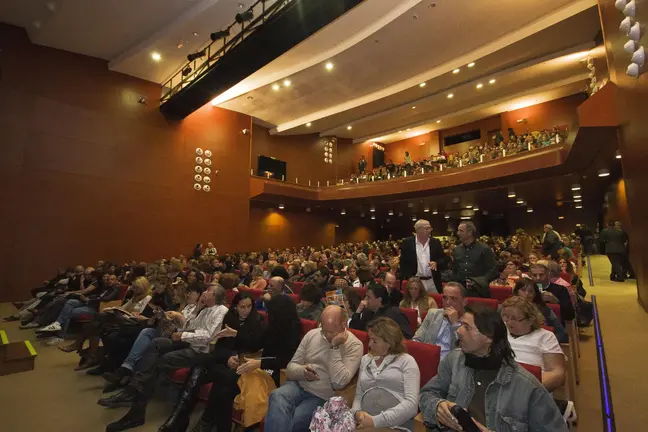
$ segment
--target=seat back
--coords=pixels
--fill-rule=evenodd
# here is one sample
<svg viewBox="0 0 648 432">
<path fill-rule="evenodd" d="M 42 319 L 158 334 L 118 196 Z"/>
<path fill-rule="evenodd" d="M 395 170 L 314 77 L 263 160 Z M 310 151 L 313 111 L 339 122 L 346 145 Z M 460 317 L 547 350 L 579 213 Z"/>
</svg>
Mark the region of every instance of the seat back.
<svg viewBox="0 0 648 432">
<path fill-rule="evenodd" d="M 402 280 L 401 283 L 401 292 L 404 293 L 407 288 L 408 281 L 406 280 Z"/>
<path fill-rule="evenodd" d="M 418 327 L 418 313 L 417 309 L 405 308 L 401 307 L 400 309 L 407 318 L 409 322 L 412 333 L 413 336 L 414 332 L 415 334 Z"/>
<path fill-rule="evenodd" d="M 364 354 L 367 354 L 369 350 L 369 340 L 368 333 L 364 331 L 348 328 L 348 331 L 355 335 L 363 344 L 364 350 Z"/>
<path fill-rule="evenodd" d="M 306 335 L 308 332 L 318 327 L 318 323 L 315 321 L 305 319 L 301 319 L 302 331 L 302 336 Z"/>
<path fill-rule="evenodd" d="M 292 285 L 293 292 L 296 294 L 300 294 L 302 287 L 303 289 L 304 283 L 305 282 L 293 282 Z"/>
<path fill-rule="evenodd" d="M 212 274 L 208 273 L 202 272 L 204 277 L 204 282 L 207 284 L 211 282 L 212 278 Z"/>
<path fill-rule="evenodd" d="M 567 282 L 572 283 L 572 277 L 569 273 L 563 272 L 560 273 L 560 278 L 561 278 Z"/>
<path fill-rule="evenodd" d="M 523 363 L 519 363 L 520 367 L 521 366 L 529 372 L 540 382 L 542 382 L 542 371 L 540 367 L 539 366 L 531 365 Z"/>
<path fill-rule="evenodd" d="M 293 303 L 298 304 L 300 301 L 299 295 L 295 294 L 285 294 L 288 295 L 290 297 L 293 302 Z"/>
<path fill-rule="evenodd" d="M 512 287 L 504 285 L 500 285 L 496 286 L 490 286 L 491 298 L 497 300 L 500 304 L 513 295 L 513 291 Z"/>
<path fill-rule="evenodd" d="M 436 345 L 422 343 L 409 340 L 404 340 L 407 351 L 417 362 L 420 372 L 420 386 L 423 387 L 425 385 L 437 374 L 440 361 L 440 354 L 441 350 L 440 346 Z"/>
<path fill-rule="evenodd" d="M 119 300 L 123 300 L 126 294 L 129 287 L 128 285 L 124 284 L 120 284 L 120 289 Z"/>
<path fill-rule="evenodd" d="M 465 299 L 468 306 L 472 304 L 479 303 L 481 303 L 495 310 L 499 309 L 498 308 L 498 301 L 494 299 L 490 299 L 474 297 L 469 297 Z"/>
<path fill-rule="evenodd" d="M 442 294 L 430 293 L 429 296 L 433 298 L 437 304 L 438 308 L 443 308 L 443 298 Z"/>
<path fill-rule="evenodd" d="M 357 293 L 359 296 L 361 300 L 365 298 L 367 290 L 367 288 L 359 287 L 358 288 L 354 288 L 354 289 Z"/>
<path fill-rule="evenodd" d="M 259 299 L 263 293 L 263 291 L 240 286 L 239 288 L 238 286 L 239 291 L 244 291 L 250 293 L 250 294 L 254 299 L 255 301 Z"/>
<path fill-rule="evenodd" d="M 549 307 L 554 313 L 558 319 L 559 320 L 562 322 L 561 317 L 560 305 L 558 304 L 550 303 L 546 303 Z"/>
<path fill-rule="evenodd" d="M 226 301 L 228 306 L 231 305 L 233 299 L 237 293 L 235 291 L 231 290 L 226 290 Z"/>
</svg>

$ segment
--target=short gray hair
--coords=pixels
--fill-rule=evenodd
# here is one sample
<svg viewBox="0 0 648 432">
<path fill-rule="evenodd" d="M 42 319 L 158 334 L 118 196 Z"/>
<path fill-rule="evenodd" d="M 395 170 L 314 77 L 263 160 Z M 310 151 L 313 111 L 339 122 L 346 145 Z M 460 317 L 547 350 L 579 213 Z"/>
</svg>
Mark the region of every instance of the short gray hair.
<svg viewBox="0 0 648 432">
<path fill-rule="evenodd" d="M 467 291 L 464 285 L 458 282 L 447 282 L 443 288 L 450 287 L 459 289 L 462 298 L 466 298 L 467 296 Z"/>
<path fill-rule="evenodd" d="M 464 225 L 469 232 L 470 230 L 471 235 L 476 236 L 477 229 L 476 228 L 475 224 L 471 221 L 463 221 L 458 225 Z"/>
<path fill-rule="evenodd" d="M 417 230 L 427 225 L 427 226 L 431 226 L 430 222 L 428 220 L 422 219 L 420 219 L 416 221 L 414 225 L 414 229 Z"/>
</svg>

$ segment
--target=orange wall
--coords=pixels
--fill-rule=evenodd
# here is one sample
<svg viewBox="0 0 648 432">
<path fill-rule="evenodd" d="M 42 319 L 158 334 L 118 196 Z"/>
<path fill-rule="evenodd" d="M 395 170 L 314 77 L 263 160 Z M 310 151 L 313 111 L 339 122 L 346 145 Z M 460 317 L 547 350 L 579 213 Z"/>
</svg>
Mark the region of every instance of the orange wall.
<svg viewBox="0 0 648 432">
<path fill-rule="evenodd" d="M 415 161 L 430 157 L 439 153 L 439 136 L 438 131 L 434 131 L 414 137 L 382 145 L 385 147 L 385 163 L 391 158 L 394 163 L 403 163 L 405 151 L 409 151 L 411 158 Z"/>
<path fill-rule="evenodd" d="M 344 179 L 348 179 L 352 173 L 358 174 L 358 163 L 362 155 L 364 155 L 367 161 L 367 168 L 370 169 L 373 167 L 373 158 L 372 147 L 366 143 L 362 143 L 354 144 L 350 139 L 338 139 L 337 154 L 337 162 L 338 178 Z"/>
<path fill-rule="evenodd" d="M 606 193 L 605 198 L 607 206 L 605 218 L 605 222 L 612 221 L 621 221 L 624 227 L 629 227 L 630 223 L 628 211 L 628 206 L 625 181 L 624 179 L 620 179 L 619 181 L 612 185 Z"/>
<path fill-rule="evenodd" d="M 480 129 L 481 133 L 480 143 L 486 143 L 488 140 L 488 132 L 495 130 L 499 130 L 501 127 L 501 122 L 500 115 L 497 115 L 474 122 L 451 128 L 445 129 L 439 131 L 439 141 L 442 149 L 444 145 L 444 141 L 446 137 L 468 132 L 476 129 Z M 458 144 L 445 147 L 445 151 L 449 153 L 455 153 L 467 150 L 467 146 L 462 144 Z"/>
<path fill-rule="evenodd" d="M 567 125 L 570 129 L 577 125 L 578 119 L 577 110 L 578 106 L 586 100 L 587 96 L 583 93 L 579 93 L 574 95 L 516 110 L 505 112 L 501 114 L 501 129 L 506 139 L 508 136 L 508 128 L 513 128 L 517 135 L 529 131 L 538 131 L 544 129 L 550 129 L 558 125 Z M 518 123 L 517 121 L 526 118 L 528 123 Z"/>
</svg>

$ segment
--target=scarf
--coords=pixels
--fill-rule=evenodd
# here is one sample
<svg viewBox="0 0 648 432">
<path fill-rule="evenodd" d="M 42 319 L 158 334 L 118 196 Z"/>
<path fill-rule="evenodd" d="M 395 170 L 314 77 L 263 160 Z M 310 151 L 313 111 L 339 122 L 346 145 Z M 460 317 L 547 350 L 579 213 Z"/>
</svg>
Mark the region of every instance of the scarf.
<svg viewBox="0 0 648 432">
<path fill-rule="evenodd" d="M 480 357 L 469 353 L 465 353 L 465 366 L 477 370 L 496 370 L 500 368 L 502 364 L 502 358 L 498 356 L 493 355 L 489 355 L 484 357 Z"/>
</svg>

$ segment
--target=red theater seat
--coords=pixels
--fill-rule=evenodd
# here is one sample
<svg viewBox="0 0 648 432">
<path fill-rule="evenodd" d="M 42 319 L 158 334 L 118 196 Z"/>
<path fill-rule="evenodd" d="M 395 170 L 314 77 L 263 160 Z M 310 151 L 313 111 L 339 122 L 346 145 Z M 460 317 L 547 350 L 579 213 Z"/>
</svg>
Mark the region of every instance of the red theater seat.
<svg viewBox="0 0 648 432">
<path fill-rule="evenodd" d="M 237 293 L 238 292 L 236 292 L 232 290 L 227 290 L 226 293 L 226 300 L 228 305 L 231 305 L 233 299 Z"/>
<path fill-rule="evenodd" d="M 533 375 L 534 375 L 536 379 L 540 382 L 542 382 L 542 371 L 540 367 L 523 363 L 519 363 L 520 367 L 521 366 Z"/>
<path fill-rule="evenodd" d="M 402 280 L 401 283 L 401 292 L 405 292 L 407 288 L 407 285 L 408 281 L 406 280 Z"/>
<path fill-rule="evenodd" d="M 355 288 L 355 290 L 358 294 L 361 299 L 364 299 L 366 295 L 367 288 L 358 287 L 360 288 Z"/>
<path fill-rule="evenodd" d="M 303 335 L 305 335 L 310 331 L 317 328 L 318 324 L 316 321 L 309 320 L 305 319 L 301 319 L 302 329 Z"/>
<path fill-rule="evenodd" d="M 477 303 L 481 303 L 495 310 L 499 309 L 498 308 L 498 304 L 497 300 L 493 299 L 481 298 L 467 297 L 469 298 L 466 298 L 467 305 L 471 305 Z"/>
<path fill-rule="evenodd" d="M 440 361 L 440 348 L 438 345 L 426 344 L 409 340 L 405 340 L 405 343 L 408 353 L 413 356 L 419 366 L 421 378 L 420 381 L 420 386 L 422 387 L 426 384 L 437 374 Z"/>
<path fill-rule="evenodd" d="M 287 294 L 295 304 L 301 303 L 300 302 L 300 300 L 299 295 L 295 294 Z"/>
<path fill-rule="evenodd" d="M 511 286 L 501 286 L 490 286 L 491 298 L 495 299 L 501 304 L 507 299 L 512 296 L 513 290 Z"/>
<path fill-rule="evenodd" d="M 303 289 L 304 283 L 305 282 L 293 282 L 292 284 L 292 288 L 295 294 L 300 294 L 302 287 Z"/>
<path fill-rule="evenodd" d="M 546 303 L 551 309 L 559 320 L 561 320 L 561 316 L 560 305 L 558 304 L 550 303 Z"/>
<path fill-rule="evenodd" d="M 432 293 L 428 295 L 433 298 L 437 304 L 438 308 L 443 308 L 443 298 L 442 294 L 438 294 Z"/>
<path fill-rule="evenodd" d="M 250 293 L 255 301 L 259 299 L 263 293 L 263 291 L 261 290 L 257 290 L 244 287 L 238 287 L 239 291 L 244 291 Z"/>
<path fill-rule="evenodd" d="M 412 331 L 412 335 L 415 333 L 418 327 L 418 312 L 416 309 L 406 308 L 402 308 L 401 306 L 400 310 L 404 313 L 408 320 Z"/>
<path fill-rule="evenodd" d="M 348 331 L 355 335 L 363 344 L 364 350 L 364 354 L 367 354 L 369 349 L 369 340 L 368 333 L 363 331 L 349 328 Z"/>
</svg>

